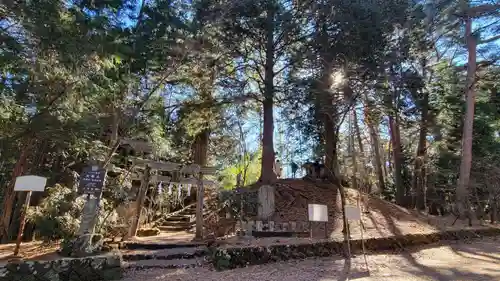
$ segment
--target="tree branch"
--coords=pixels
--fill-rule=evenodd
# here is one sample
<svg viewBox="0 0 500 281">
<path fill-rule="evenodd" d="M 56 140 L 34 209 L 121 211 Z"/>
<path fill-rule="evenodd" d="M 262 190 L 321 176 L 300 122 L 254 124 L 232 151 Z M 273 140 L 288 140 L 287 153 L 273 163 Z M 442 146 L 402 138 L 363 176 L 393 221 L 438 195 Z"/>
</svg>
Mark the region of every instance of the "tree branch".
<svg viewBox="0 0 500 281">
<path fill-rule="evenodd" d="M 487 13 L 493 12 L 497 10 L 500 10 L 500 3 L 496 4 L 485 4 L 468 8 L 462 16 L 479 17 L 483 16 Z"/>
<path fill-rule="evenodd" d="M 480 44 L 485 44 L 493 42 L 500 39 L 500 34 L 497 35 L 486 39 L 480 40 L 476 43 L 479 45 Z"/>
</svg>

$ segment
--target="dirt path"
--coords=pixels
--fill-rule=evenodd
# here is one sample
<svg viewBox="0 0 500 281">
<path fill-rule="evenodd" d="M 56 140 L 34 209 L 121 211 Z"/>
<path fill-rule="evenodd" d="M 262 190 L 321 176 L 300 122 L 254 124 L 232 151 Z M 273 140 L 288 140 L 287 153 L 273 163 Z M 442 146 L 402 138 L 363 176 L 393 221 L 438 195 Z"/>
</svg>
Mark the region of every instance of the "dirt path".
<svg viewBox="0 0 500 281">
<path fill-rule="evenodd" d="M 218 272 L 203 268 L 180 270 L 155 270 L 135 272 L 128 272 L 123 281 L 155 280 L 159 281 L 166 280 L 172 281 L 176 280 L 189 281 L 201 280 L 244 281 L 344 281 L 350 280 L 365 281 L 426 281 L 430 280 L 443 281 L 500 281 L 500 241 L 492 239 L 477 241 L 471 244 L 456 244 L 431 248 L 422 248 L 411 253 L 371 255 L 367 257 L 369 273 L 366 269 L 363 257 L 359 256 L 353 259 L 350 266 L 343 259 L 324 258 L 285 262 L 256 266 L 228 271 Z"/>
</svg>

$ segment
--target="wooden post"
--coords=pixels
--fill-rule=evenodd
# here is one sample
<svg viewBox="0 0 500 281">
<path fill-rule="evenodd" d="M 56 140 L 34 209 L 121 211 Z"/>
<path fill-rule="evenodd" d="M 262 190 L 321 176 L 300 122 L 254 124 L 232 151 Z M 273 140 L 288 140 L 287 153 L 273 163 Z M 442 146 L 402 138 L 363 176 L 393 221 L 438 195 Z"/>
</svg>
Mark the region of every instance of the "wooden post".
<svg viewBox="0 0 500 281">
<path fill-rule="evenodd" d="M 142 210 L 142 207 L 144 203 L 149 184 L 149 183 L 151 168 L 149 165 L 146 165 L 143 176 L 141 182 L 136 201 L 136 206 L 135 215 L 132 221 L 132 225 L 130 226 L 129 233 L 129 237 L 133 237 L 137 235 L 137 231 L 139 228 Z"/>
<path fill-rule="evenodd" d="M 203 238 L 203 214 L 204 196 L 203 175 L 201 171 L 198 176 L 197 193 L 196 217 L 196 230 L 195 239 L 198 240 L 202 240 Z"/>
<path fill-rule="evenodd" d="M 24 205 L 20 220 L 20 224 L 18 233 L 16 241 L 16 245 L 14 251 L 14 256 L 18 256 L 19 254 L 20 246 L 22 242 L 23 235 L 26 222 L 26 216 L 29 206 L 32 192 L 28 191 L 26 196 Z"/>
</svg>

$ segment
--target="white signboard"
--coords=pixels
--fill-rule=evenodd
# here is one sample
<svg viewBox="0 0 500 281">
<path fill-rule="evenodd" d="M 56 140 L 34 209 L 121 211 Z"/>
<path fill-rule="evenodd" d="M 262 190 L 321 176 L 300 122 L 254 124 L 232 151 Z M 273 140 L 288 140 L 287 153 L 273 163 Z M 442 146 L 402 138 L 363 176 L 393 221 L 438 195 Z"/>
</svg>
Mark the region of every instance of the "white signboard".
<svg viewBox="0 0 500 281">
<path fill-rule="evenodd" d="M 345 214 L 347 219 L 350 220 L 361 220 L 361 213 L 359 208 L 355 206 L 345 206 Z"/>
<path fill-rule="evenodd" d="M 48 178 L 32 175 L 26 175 L 28 176 L 23 176 L 17 177 L 15 182 L 14 191 L 44 191 L 47 179 Z"/>
<path fill-rule="evenodd" d="M 328 212 L 327 207 L 326 205 L 314 204 L 308 204 L 308 211 L 309 221 L 322 222 L 327 222 L 328 220 Z"/>
</svg>

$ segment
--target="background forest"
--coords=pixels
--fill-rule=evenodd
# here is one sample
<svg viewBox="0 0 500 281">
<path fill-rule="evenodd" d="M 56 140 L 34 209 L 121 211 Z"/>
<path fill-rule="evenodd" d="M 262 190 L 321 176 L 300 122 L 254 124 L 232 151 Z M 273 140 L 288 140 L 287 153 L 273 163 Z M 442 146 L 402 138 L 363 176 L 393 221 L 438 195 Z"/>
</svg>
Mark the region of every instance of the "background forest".
<svg viewBox="0 0 500 281">
<path fill-rule="evenodd" d="M 8 234 L 6 226 L 16 221 L 23 198 L 12 192 L 13 179 L 22 174 L 35 174 L 48 177 L 48 191 L 33 198 L 32 205 L 39 205 L 30 216 L 32 220 L 43 219 L 47 228 L 76 229 L 82 206 L 74 189 L 77 176 L 90 158 L 116 164 L 122 161 L 118 148 L 123 139 L 145 140 L 154 144 L 153 158 L 161 160 L 216 166 L 220 172 L 217 178 L 227 190 L 235 187 L 237 174 L 241 174 L 244 184 L 273 182 L 276 178 L 273 169 L 275 153 L 284 166 L 284 177 L 291 177 L 290 164 L 322 158 L 332 180 L 345 178 L 353 188 L 363 186 L 397 204 L 437 214 L 458 213 L 490 214 L 495 221 L 500 193 L 500 47 L 500 3 L 495 0 L 370 0 L 362 1 L 340 0 L 113 0 L 101 1 L 79 0 L 4 0 L 0 6 L 0 158 L 1 237 L 4 241 L 14 236 L 16 226 Z M 132 183 L 121 174 L 107 182 L 103 212 L 111 212 L 124 201 Z M 206 148 L 196 154 L 193 147 Z"/>
</svg>

